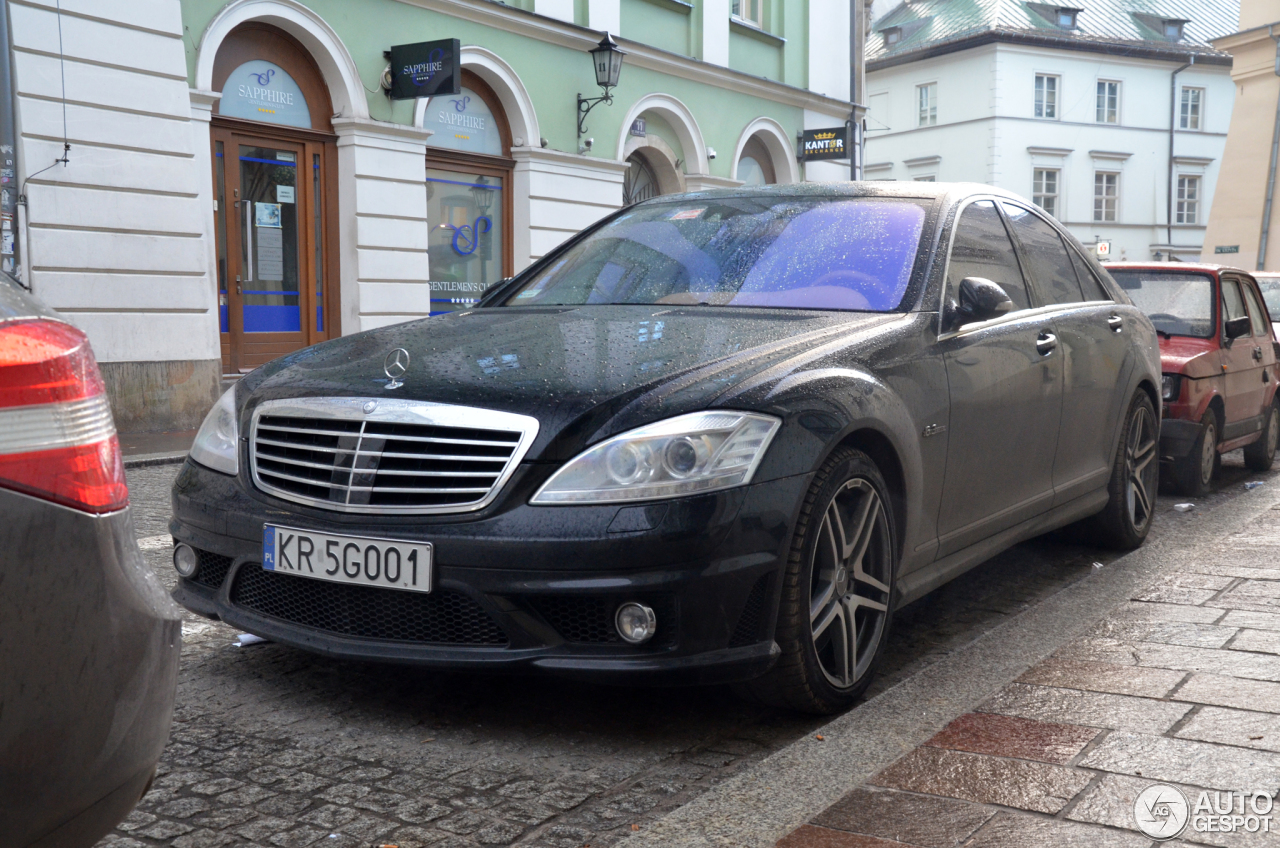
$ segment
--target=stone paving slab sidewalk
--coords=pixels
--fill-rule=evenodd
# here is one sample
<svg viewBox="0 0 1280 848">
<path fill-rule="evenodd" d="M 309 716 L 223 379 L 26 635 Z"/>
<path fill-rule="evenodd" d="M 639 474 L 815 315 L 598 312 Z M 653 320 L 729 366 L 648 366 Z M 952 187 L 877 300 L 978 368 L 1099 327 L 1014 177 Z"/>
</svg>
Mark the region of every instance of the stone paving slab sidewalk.
<svg viewBox="0 0 1280 848">
<path fill-rule="evenodd" d="M 1278 503 L 1211 548 L 1200 548 L 1160 580 L 1138 592 L 1078 638 L 1072 640 L 930 738 L 776 843 L 778 848 L 1032 848 L 1189 844 L 1223 846 L 1280 846 L 1280 807 L 1270 819 L 1276 829 L 1265 833 L 1261 815 L 1249 820 L 1250 805 L 1265 811 L 1280 789 L 1280 507 Z M 1175 842 L 1158 842 L 1142 832 L 1134 811 L 1137 796 L 1155 783 L 1172 784 L 1189 800 L 1191 821 Z M 1232 833 L 1203 830 L 1210 819 L 1195 816 L 1204 792 L 1213 813 L 1243 814 Z"/>
</svg>

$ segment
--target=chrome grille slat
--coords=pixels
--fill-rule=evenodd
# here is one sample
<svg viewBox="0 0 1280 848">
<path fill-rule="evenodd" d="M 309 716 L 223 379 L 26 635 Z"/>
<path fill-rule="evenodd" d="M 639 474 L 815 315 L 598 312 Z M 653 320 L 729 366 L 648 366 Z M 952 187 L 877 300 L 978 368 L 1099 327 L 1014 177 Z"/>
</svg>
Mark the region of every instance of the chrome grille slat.
<svg viewBox="0 0 1280 848">
<path fill-rule="evenodd" d="M 363 434 L 370 437 L 394 441 L 466 445 L 509 448 L 513 447 L 519 440 L 507 441 L 492 441 L 393 434 L 386 434 L 367 431 Z M 261 430 L 328 436 L 353 436 L 358 434 L 354 432 L 296 428 L 265 424 L 260 426 Z"/>
<path fill-rule="evenodd" d="M 265 402 L 254 408 L 250 433 L 250 464 L 255 484 L 264 491 L 289 500 L 345 512 L 420 514 L 465 512 L 483 508 L 496 497 L 530 447 L 538 431 L 538 422 L 529 416 L 458 406 L 385 398 L 308 398 Z"/>
</svg>

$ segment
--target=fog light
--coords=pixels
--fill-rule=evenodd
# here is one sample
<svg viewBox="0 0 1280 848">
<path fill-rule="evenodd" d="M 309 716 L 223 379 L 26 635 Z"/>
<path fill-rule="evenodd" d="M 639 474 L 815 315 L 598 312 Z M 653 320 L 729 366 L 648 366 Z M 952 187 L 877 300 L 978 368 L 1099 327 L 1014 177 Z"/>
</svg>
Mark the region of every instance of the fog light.
<svg viewBox="0 0 1280 848">
<path fill-rule="evenodd" d="M 635 602 L 627 602 L 619 607 L 615 616 L 615 626 L 622 639 L 630 644 L 641 644 L 651 639 L 656 630 L 656 619 L 654 611 L 648 606 Z"/>
<path fill-rule="evenodd" d="M 174 566 L 179 575 L 185 578 L 190 578 L 195 574 L 198 568 L 198 559 L 195 550 L 186 544 L 178 544 L 174 550 L 173 559 Z"/>
</svg>

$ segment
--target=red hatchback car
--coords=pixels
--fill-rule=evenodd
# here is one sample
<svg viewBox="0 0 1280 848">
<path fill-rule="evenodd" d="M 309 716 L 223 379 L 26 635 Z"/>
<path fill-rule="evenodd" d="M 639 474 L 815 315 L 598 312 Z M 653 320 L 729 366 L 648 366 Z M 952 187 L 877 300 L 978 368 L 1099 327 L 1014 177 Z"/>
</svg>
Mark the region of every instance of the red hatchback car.
<svg viewBox="0 0 1280 848">
<path fill-rule="evenodd" d="M 1109 263 L 1107 269 L 1133 302 L 1152 319 L 1160 339 L 1164 406 L 1160 442 L 1161 461 L 1171 472 L 1175 488 L 1187 495 L 1207 493 L 1223 452 L 1243 447 L 1248 468 L 1261 471 L 1270 469 L 1280 434 L 1280 413 L 1275 398 L 1280 372 L 1276 340 L 1269 315 L 1255 279 L 1245 271 L 1216 265 L 1184 263 Z"/>
</svg>

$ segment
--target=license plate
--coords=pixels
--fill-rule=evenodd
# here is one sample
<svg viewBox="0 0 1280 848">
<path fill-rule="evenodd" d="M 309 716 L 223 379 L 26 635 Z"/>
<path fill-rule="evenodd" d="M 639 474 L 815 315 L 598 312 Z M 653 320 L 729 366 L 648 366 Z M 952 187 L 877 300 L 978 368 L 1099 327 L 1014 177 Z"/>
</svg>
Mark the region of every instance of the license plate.
<svg viewBox="0 0 1280 848">
<path fill-rule="evenodd" d="M 267 570 L 341 583 L 427 592 L 432 590 L 432 560 L 433 548 L 432 544 L 341 535 L 264 524 L 262 567 Z"/>
</svg>

